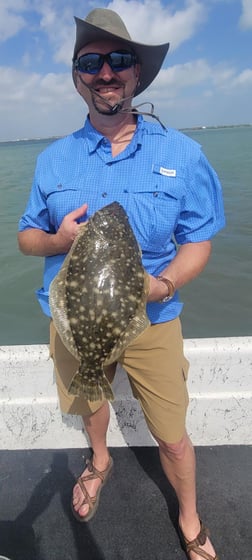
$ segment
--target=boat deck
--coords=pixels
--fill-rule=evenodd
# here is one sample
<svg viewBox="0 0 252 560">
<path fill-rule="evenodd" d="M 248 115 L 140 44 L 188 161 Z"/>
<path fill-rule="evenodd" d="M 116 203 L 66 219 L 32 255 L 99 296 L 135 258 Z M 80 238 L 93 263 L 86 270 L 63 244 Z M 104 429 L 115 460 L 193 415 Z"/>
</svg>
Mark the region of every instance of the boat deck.
<svg viewBox="0 0 252 560">
<path fill-rule="evenodd" d="M 103 490 L 98 512 L 91 522 L 79 524 L 72 516 L 70 507 L 71 493 L 75 478 L 82 470 L 83 456 L 89 453 L 89 449 L 25 450 L 0 451 L 0 554 L 14 560 L 185 560 L 185 555 L 180 546 L 175 528 L 177 513 L 177 504 L 172 490 L 166 481 L 159 464 L 157 447 L 114 447 L 110 450 L 116 464 L 113 475 Z M 252 547 L 251 521 L 252 517 L 252 485 L 251 446 L 225 446 L 197 447 L 199 511 L 204 521 L 211 529 L 212 537 L 221 560 L 250 560 Z"/>
</svg>

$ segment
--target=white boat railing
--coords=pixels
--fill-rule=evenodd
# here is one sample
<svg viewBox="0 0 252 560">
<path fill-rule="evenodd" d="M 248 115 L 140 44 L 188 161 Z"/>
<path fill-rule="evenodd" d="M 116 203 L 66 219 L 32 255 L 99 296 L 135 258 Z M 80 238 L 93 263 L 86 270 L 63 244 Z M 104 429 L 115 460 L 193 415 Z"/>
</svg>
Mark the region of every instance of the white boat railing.
<svg viewBox="0 0 252 560">
<path fill-rule="evenodd" d="M 223 337 L 225 338 L 185 339 L 185 353 L 191 363 L 188 382 L 190 401 L 188 412 L 188 430 L 195 445 L 247 445 L 252 443 L 252 337 Z M 28 345 L 26 346 L 0 346 L 0 381 L 1 385 L 0 408 L 0 449 L 12 449 L 65 448 L 88 447 L 88 442 L 83 432 L 81 418 L 61 414 L 59 410 L 52 366 L 47 345 Z M 150 436 L 137 401 L 132 396 L 128 381 L 124 372 L 118 368 L 116 379 L 113 385 L 116 397 L 111 406 L 111 419 L 108 436 L 108 445 L 113 446 L 129 446 L 155 445 L 154 439 Z"/>
</svg>

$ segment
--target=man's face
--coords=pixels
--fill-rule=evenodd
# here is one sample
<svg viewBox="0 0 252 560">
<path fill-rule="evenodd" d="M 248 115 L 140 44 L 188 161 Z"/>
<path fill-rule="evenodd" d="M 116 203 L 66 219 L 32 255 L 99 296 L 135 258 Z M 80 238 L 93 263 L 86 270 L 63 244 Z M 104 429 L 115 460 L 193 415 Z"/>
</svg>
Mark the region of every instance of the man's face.
<svg viewBox="0 0 252 560">
<path fill-rule="evenodd" d="M 102 114 L 113 114 L 111 108 L 118 104 L 122 104 L 123 107 L 129 107 L 131 104 L 131 99 L 133 95 L 139 79 L 140 68 L 139 64 L 118 72 L 113 71 L 106 60 L 97 74 L 90 74 L 76 71 L 76 86 L 78 91 L 86 102 L 89 108 L 91 114 L 94 109 Z M 80 50 L 77 57 L 78 58 L 84 54 L 90 53 L 107 54 L 113 51 L 124 50 L 125 46 L 119 41 L 97 41 L 87 45 Z M 124 101 L 122 100 L 128 98 Z"/>
</svg>

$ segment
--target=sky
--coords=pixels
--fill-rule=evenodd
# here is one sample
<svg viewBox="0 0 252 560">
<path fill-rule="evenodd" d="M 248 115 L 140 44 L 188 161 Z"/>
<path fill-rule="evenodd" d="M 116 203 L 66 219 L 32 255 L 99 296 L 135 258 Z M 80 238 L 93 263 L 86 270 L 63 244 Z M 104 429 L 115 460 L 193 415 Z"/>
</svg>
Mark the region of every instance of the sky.
<svg viewBox="0 0 252 560">
<path fill-rule="evenodd" d="M 109 1 L 75 0 L 0 0 L 0 141 L 30 138 L 45 138 L 64 135 L 82 127 L 88 108 L 74 88 L 71 75 L 71 62 L 75 37 L 74 16 L 84 19 L 90 10 L 97 7 L 109 8 L 118 12 L 124 21 L 132 38 L 138 42 L 152 44 L 170 42 L 170 49 L 159 74 L 149 88 L 135 98 L 135 103 L 150 102 L 154 104 L 156 113 L 167 126 L 181 129 L 202 126 L 214 126 L 244 124 L 252 124 L 252 0 L 115 0 Z"/>
</svg>

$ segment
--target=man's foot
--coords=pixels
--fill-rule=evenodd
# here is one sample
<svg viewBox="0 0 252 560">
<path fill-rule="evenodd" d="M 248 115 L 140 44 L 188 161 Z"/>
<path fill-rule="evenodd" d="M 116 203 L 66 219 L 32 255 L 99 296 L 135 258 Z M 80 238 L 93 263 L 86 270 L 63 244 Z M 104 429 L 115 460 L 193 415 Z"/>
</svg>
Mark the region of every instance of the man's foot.
<svg viewBox="0 0 252 560">
<path fill-rule="evenodd" d="M 209 538 L 210 533 L 208 529 L 204 526 L 199 519 L 199 524 L 198 528 L 196 532 L 196 536 L 191 533 L 187 533 L 185 534 L 180 525 L 179 530 L 182 543 L 184 549 L 186 553 L 189 560 L 219 560 L 216 554 L 212 544 Z"/>
<path fill-rule="evenodd" d="M 73 489 L 72 508 L 73 514 L 78 521 L 83 522 L 89 521 L 95 514 L 97 510 L 99 502 L 100 493 L 108 478 L 111 473 L 113 466 L 113 461 L 110 455 L 105 464 L 99 463 L 99 470 L 93 464 L 94 459 L 86 461 L 86 467 L 83 473 L 78 479 L 76 484 Z"/>
</svg>

